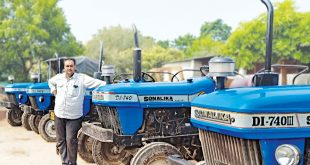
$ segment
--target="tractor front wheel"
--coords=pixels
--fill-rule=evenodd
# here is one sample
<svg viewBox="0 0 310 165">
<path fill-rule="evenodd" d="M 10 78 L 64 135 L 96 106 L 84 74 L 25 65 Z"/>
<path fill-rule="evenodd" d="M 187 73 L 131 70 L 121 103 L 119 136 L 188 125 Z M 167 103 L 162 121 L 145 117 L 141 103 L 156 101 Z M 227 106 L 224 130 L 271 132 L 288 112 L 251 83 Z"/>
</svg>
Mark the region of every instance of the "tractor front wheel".
<svg viewBox="0 0 310 165">
<path fill-rule="evenodd" d="M 24 112 L 22 115 L 21 119 L 22 123 L 22 125 L 26 130 L 31 131 L 32 130 L 29 123 L 29 118 L 31 114 Z"/>
<path fill-rule="evenodd" d="M 22 125 L 22 121 L 21 120 L 22 114 L 23 112 L 19 109 L 9 109 L 7 112 L 6 116 L 7 118 L 7 122 L 12 126 L 20 126 Z"/>
<path fill-rule="evenodd" d="M 52 119 L 51 121 L 49 114 L 45 114 L 47 115 L 44 115 L 41 119 L 39 123 L 38 130 L 39 130 L 39 134 L 40 134 L 42 138 L 48 142 L 55 142 L 56 140 L 56 136 L 55 123 Z"/>
<path fill-rule="evenodd" d="M 90 163 L 94 163 L 94 160 L 92 154 L 92 146 L 94 139 L 80 131 L 79 130 L 78 139 L 78 152 L 81 158 L 86 161 Z"/>
<path fill-rule="evenodd" d="M 39 115 L 30 115 L 29 120 L 29 124 L 31 128 L 35 133 L 39 134 L 38 126 L 41 118 L 43 117 Z"/>
<path fill-rule="evenodd" d="M 128 165 L 132 156 L 129 152 L 127 152 L 125 148 L 121 148 L 117 146 L 113 145 L 113 143 L 101 142 L 97 140 L 94 140 L 92 147 L 92 152 L 93 158 L 96 164 L 99 165 Z"/>
<path fill-rule="evenodd" d="M 130 164 L 133 165 L 169 165 L 171 164 L 168 159 L 168 156 L 175 155 L 179 155 L 177 156 L 182 157 L 182 155 L 178 150 L 177 148 L 172 145 L 168 143 L 162 142 L 154 142 L 147 144 L 138 150 L 138 151 L 134 156 L 132 159 Z"/>
</svg>

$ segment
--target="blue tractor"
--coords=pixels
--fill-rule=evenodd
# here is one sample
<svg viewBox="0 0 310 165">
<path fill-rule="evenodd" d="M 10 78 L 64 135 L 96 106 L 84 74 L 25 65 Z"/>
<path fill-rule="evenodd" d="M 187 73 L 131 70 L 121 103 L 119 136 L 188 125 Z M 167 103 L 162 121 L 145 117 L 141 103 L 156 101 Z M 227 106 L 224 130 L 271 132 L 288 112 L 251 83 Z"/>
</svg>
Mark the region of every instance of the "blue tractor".
<svg viewBox="0 0 310 165">
<path fill-rule="evenodd" d="M 203 157 L 198 137 L 198 130 L 192 127 L 189 120 L 190 116 L 190 106 L 192 99 L 200 95 L 213 92 L 215 88 L 215 83 L 211 78 L 207 77 L 196 78 L 178 82 L 154 82 L 154 78 L 141 72 L 141 50 L 138 43 L 136 31 L 135 33 L 134 67 L 133 80 L 125 80 L 117 84 L 109 84 L 98 88 L 93 91 L 92 100 L 98 114 L 97 120 L 84 122 L 82 128 L 83 133 L 95 139 L 92 146 L 92 153 L 94 161 L 99 165 L 106 164 L 112 165 L 127 164 L 131 163 L 135 165 L 146 164 L 156 162 L 160 164 L 167 164 L 167 156 L 176 154 L 186 158 L 199 160 Z"/>
<path fill-rule="evenodd" d="M 8 109 L 7 114 L 7 122 L 12 126 L 20 126 L 22 125 L 22 121 L 21 120 L 23 112 L 20 107 L 21 104 L 31 105 L 28 97 L 26 93 L 26 90 L 28 86 L 32 85 L 32 83 L 13 83 L 11 84 L 10 84 L 5 87 L 5 92 L 8 98 L 8 101 L 2 101 L 0 102 L 0 106 L 2 106 Z"/>
<path fill-rule="evenodd" d="M 7 122 L 12 126 L 21 126 L 22 124 L 23 116 L 22 105 L 30 105 L 30 101 L 29 98 L 26 93 L 28 87 L 39 81 L 40 81 L 40 73 L 38 74 L 31 74 L 31 78 L 33 81 L 33 83 L 13 83 L 14 81 L 14 76 L 9 76 L 8 79 L 11 83 L 5 87 L 5 92 L 8 98 L 8 101 L 2 101 L 0 102 L 0 106 L 2 106 L 8 109 L 7 114 Z"/>
<path fill-rule="evenodd" d="M 273 13 L 273 6 L 269 0 L 261 0 L 266 6 L 268 10 L 268 26 L 266 44 L 266 57 L 265 68 L 262 72 L 256 73 L 253 79 L 254 87 L 228 89 L 224 89 L 220 86 L 216 91 L 208 95 L 199 96 L 192 101 L 191 116 L 192 125 L 199 128 L 199 135 L 202 146 L 205 164 L 210 165 L 218 164 L 225 165 L 263 165 L 297 165 L 310 164 L 310 110 L 310 85 L 278 86 L 278 74 L 271 72 L 272 37 Z M 217 73 L 212 76 L 221 78 L 226 77 Z"/>
<path fill-rule="evenodd" d="M 54 142 L 56 139 L 55 129 L 54 125 L 53 116 L 52 114 L 51 117 L 49 112 L 53 114 L 52 109 L 53 111 L 55 98 L 51 93 L 47 82 L 43 82 L 41 83 L 37 83 L 32 85 L 28 87 L 27 94 L 28 94 L 31 105 L 25 105 L 22 107 L 25 112 L 25 116 L 28 115 L 28 122 L 30 129 L 37 133 L 41 135 L 43 139 L 49 142 Z M 97 64 L 91 61 L 84 57 L 76 57 L 77 64 L 81 72 L 90 73 L 95 69 Z M 54 72 L 58 72 L 62 70 L 63 66 L 63 61 L 66 57 L 56 58 L 45 61 L 49 64 L 50 68 L 49 70 L 53 70 Z M 84 112 L 85 116 L 90 110 L 91 98 L 91 90 L 93 89 L 88 89 L 84 101 Z M 49 71 L 49 75 L 52 73 Z M 83 66 L 88 65 L 85 67 Z"/>
<path fill-rule="evenodd" d="M 55 97 L 51 94 L 50 89 L 47 82 L 39 83 L 33 85 L 28 88 L 27 93 L 31 102 L 31 106 L 23 106 L 24 111 L 26 111 L 29 116 L 29 125 L 33 131 L 40 134 L 42 138 L 48 142 L 52 142 L 56 141 L 56 135 L 54 123 L 54 113 L 53 113 Z M 90 75 L 94 74 L 95 78 L 102 79 L 100 70 L 102 65 L 103 59 L 103 44 L 101 44 L 100 53 L 99 64 L 87 58 L 82 56 L 78 57 L 73 57 L 76 59 L 77 71 L 83 73 Z M 79 141 L 78 151 L 81 158 L 88 162 L 93 162 L 92 156 L 88 154 L 89 147 L 87 146 L 87 142 L 93 139 L 79 131 L 78 137 Z M 87 89 L 85 95 L 84 99 L 83 110 L 84 120 L 92 120 L 93 116 L 97 115 L 92 104 L 91 99 L 91 94 L 93 89 Z M 49 72 L 50 76 L 52 70 L 59 73 L 63 70 L 63 62 L 66 57 L 57 57 L 46 61 L 50 67 Z M 94 72 L 97 70 L 98 68 L 98 72 Z"/>
</svg>

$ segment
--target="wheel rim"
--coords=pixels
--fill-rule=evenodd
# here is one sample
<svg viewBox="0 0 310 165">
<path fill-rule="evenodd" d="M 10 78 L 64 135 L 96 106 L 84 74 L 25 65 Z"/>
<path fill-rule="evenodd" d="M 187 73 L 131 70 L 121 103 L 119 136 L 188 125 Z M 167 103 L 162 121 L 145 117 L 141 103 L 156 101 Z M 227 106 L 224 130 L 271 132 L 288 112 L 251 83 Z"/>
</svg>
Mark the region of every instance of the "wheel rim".
<svg viewBox="0 0 310 165">
<path fill-rule="evenodd" d="M 170 164 L 168 160 L 167 161 L 167 156 L 166 156 L 162 154 L 158 155 L 154 155 L 156 156 L 152 157 L 144 162 L 145 165 L 166 165 Z"/>
<path fill-rule="evenodd" d="M 44 129 L 46 133 L 49 137 L 56 138 L 55 124 L 53 120 L 50 120 L 46 122 Z"/>
<path fill-rule="evenodd" d="M 131 159 L 131 164 L 134 165 L 142 164 L 145 165 L 169 165 L 171 164 L 167 157 L 170 155 L 181 155 L 181 154 L 176 147 L 168 143 L 162 142 L 154 142 L 147 144 L 138 150 L 138 152 L 136 152 L 132 160 Z"/>
<path fill-rule="evenodd" d="M 100 148 L 103 158 L 104 156 L 104 159 L 109 161 L 110 162 L 117 162 L 125 157 L 126 153 L 127 152 L 121 151 L 119 154 L 117 150 L 118 147 L 112 145 L 112 143 L 104 143 L 102 144 L 101 145 L 101 150 Z"/>
<path fill-rule="evenodd" d="M 113 165 L 128 164 L 129 160 L 130 162 L 131 155 L 129 154 L 124 150 L 122 150 L 120 151 L 118 147 L 115 146 L 111 143 L 99 142 L 101 141 L 94 140 L 93 149 L 93 156 L 97 164 L 106 164 Z"/>
</svg>

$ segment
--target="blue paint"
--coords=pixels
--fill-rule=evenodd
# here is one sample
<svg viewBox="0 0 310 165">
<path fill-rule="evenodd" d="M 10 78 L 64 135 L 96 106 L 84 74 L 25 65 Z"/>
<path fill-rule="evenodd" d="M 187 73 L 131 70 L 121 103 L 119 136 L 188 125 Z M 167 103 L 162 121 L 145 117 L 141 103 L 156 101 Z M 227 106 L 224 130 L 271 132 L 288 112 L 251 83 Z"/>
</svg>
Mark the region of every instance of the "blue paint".
<svg viewBox="0 0 310 165">
<path fill-rule="evenodd" d="M 207 93 L 213 92 L 214 90 L 214 81 L 207 77 L 203 77 L 201 78 L 194 79 L 191 83 L 186 81 L 176 82 L 170 83 L 172 82 L 166 82 L 144 83 L 122 83 L 114 84 L 103 86 L 98 87 L 93 91 L 107 92 L 111 92 L 119 94 L 128 94 L 149 95 L 153 94 L 168 95 L 178 95 L 193 94 L 197 93 L 201 91 L 205 91 Z"/>
<path fill-rule="evenodd" d="M 137 132 L 141 127 L 143 123 L 143 109 L 141 108 L 135 107 L 137 108 L 131 107 L 118 107 L 117 110 L 122 131 L 122 134 L 125 135 L 132 135 L 137 133 Z"/>
<path fill-rule="evenodd" d="M 251 114 L 266 114 L 289 113 L 310 113 L 310 85 L 305 86 L 283 86 L 261 87 L 251 87 L 228 89 L 216 91 L 207 95 L 200 96 L 193 100 L 192 105 L 196 107 L 227 111 L 228 112 L 235 112 Z M 258 139 L 260 142 L 263 159 L 264 164 L 277 164 L 274 154 L 277 147 L 282 144 L 292 144 L 297 146 L 300 150 L 302 155 L 304 154 L 305 138 L 310 138 L 310 127 L 280 128 L 238 128 L 211 122 L 203 121 L 192 118 L 191 119 L 193 126 L 201 129 L 210 131 L 245 139 Z M 303 158 L 299 164 L 303 164 Z"/>
<path fill-rule="evenodd" d="M 208 95 L 204 95 L 197 98 L 193 100 L 192 105 L 193 106 L 208 108 L 213 109 L 227 110 L 233 112 L 256 113 L 280 113 L 303 112 L 310 112 L 310 86 L 275 86 L 271 87 L 256 87 L 238 88 L 222 90 L 216 91 Z"/>
<path fill-rule="evenodd" d="M 191 118 L 190 121 L 191 121 L 193 126 L 202 129 L 220 133 L 223 134 L 241 138 L 248 139 L 264 139 L 268 136 L 268 139 L 272 139 L 291 138 L 302 138 L 309 137 L 310 139 L 310 127 L 308 128 L 240 128 L 224 126 L 217 124 L 198 120 Z"/>
<path fill-rule="evenodd" d="M 207 77 L 203 77 L 199 78 L 195 78 L 192 82 L 183 81 L 179 82 L 171 82 L 141 83 L 131 83 L 133 82 L 124 83 L 112 84 L 96 88 L 94 91 L 99 92 L 111 93 L 116 94 L 133 94 L 139 97 L 154 95 L 177 95 L 186 96 L 187 101 L 181 102 L 177 101 L 175 102 L 155 101 L 149 102 L 143 102 L 141 99 L 135 102 L 121 101 L 111 101 L 93 100 L 93 105 L 116 107 L 118 112 L 121 126 L 123 134 L 127 135 L 131 135 L 135 134 L 142 125 L 144 109 L 149 108 L 153 108 L 186 107 L 190 108 L 190 101 L 187 99 L 192 95 L 197 94 L 201 92 L 208 93 L 213 92 L 215 88 L 215 84 L 213 80 Z"/>
<path fill-rule="evenodd" d="M 275 157 L 275 152 L 277 147 L 283 144 L 289 144 L 297 146 L 299 149 L 302 157 L 301 158 L 301 162 L 300 160 L 299 165 L 303 165 L 303 156 L 305 143 L 305 139 L 301 138 L 295 138 L 293 139 L 271 139 L 273 140 L 268 139 L 260 140 L 260 143 L 262 154 L 264 164 L 269 165 L 278 164 Z"/>
<path fill-rule="evenodd" d="M 34 83 L 12 83 L 14 84 L 9 84 L 4 87 L 6 88 L 10 88 L 10 91 L 5 92 L 8 94 L 14 94 L 15 96 L 16 102 L 19 104 L 27 104 L 29 100 L 27 95 L 26 92 L 27 87 L 33 84 Z"/>
</svg>

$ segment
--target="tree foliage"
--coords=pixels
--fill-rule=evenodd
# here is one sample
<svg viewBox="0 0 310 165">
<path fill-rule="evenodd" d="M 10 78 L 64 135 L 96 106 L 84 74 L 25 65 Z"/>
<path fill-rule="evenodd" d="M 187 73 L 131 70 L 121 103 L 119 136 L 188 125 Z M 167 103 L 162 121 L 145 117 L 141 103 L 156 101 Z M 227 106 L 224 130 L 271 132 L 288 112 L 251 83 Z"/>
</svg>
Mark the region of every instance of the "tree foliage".
<svg viewBox="0 0 310 165">
<path fill-rule="evenodd" d="M 303 62 L 304 63 L 310 63 L 310 54 L 300 49 L 300 45 L 309 44 L 310 38 L 310 30 L 309 26 L 310 20 L 309 13 L 300 13 L 295 10 L 293 0 L 285 0 L 284 2 L 276 4 L 275 6 L 274 29 L 273 52 L 272 58 L 274 63 L 284 60 L 288 60 L 293 58 Z M 235 59 L 238 66 L 246 68 L 252 68 L 254 62 L 264 62 L 265 50 L 265 38 L 267 24 L 266 23 L 266 14 L 262 14 L 257 18 L 249 22 L 243 23 L 234 31 L 229 39 L 225 48 L 225 53 L 232 55 Z"/>
<path fill-rule="evenodd" d="M 99 55 L 99 42 L 102 41 L 104 42 L 104 52 L 105 64 L 110 64 L 115 65 L 117 73 L 131 73 L 133 66 L 133 52 L 134 42 L 133 33 L 132 29 L 125 28 L 120 26 L 113 26 L 115 27 L 104 28 L 99 31 L 86 45 L 86 54 L 95 59 L 98 59 Z M 183 53 L 174 49 L 164 48 L 163 45 L 168 44 L 167 41 L 162 43 L 161 45 L 157 44 L 153 38 L 144 36 L 138 32 L 140 46 L 142 50 L 142 56 L 143 70 L 146 71 L 154 67 L 158 67 L 162 64 L 170 61 L 178 59 L 183 56 Z"/>
<path fill-rule="evenodd" d="M 209 36 L 215 41 L 226 41 L 230 35 L 231 33 L 231 27 L 224 23 L 223 22 L 221 19 L 218 19 L 212 22 L 206 22 L 201 26 L 200 31 L 200 37 L 204 37 Z"/>
<path fill-rule="evenodd" d="M 214 55 L 218 55 L 222 54 L 222 50 L 225 44 L 224 42 L 220 41 L 216 41 L 211 38 L 211 36 L 204 36 L 206 37 L 201 37 L 193 41 L 193 42 L 191 46 L 188 51 L 189 52 L 191 53 L 192 57 L 200 57 Z"/>
<path fill-rule="evenodd" d="M 187 34 L 183 36 L 179 36 L 178 38 L 174 40 L 174 43 L 173 47 L 174 47 L 185 52 L 187 54 L 191 54 L 188 51 L 188 50 L 191 46 L 193 42 L 196 38 L 196 37 L 191 34 Z"/>
<path fill-rule="evenodd" d="M 114 64 L 118 59 L 120 52 L 121 52 L 134 47 L 134 33 L 132 29 L 126 28 L 119 26 L 111 26 L 113 27 L 106 28 L 106 27 L 100 30 L 99 30 L 97 34 L 93 35 L 93 37 L 90 41 L 86 43 L 86 49 L 85 53 L 89 56 L 94 59 L 98 59 L 99 57 L 99 53 L 100 41 L 103 41 L 104 47 L 104 53 L 105 63 L 108 64 Z M 150 47 L 155 44 L 154 38 L 142 36 L 139 32 L 138 34 L 139 41 L 141 49 Z"/>
<path fill-rule="evenodd" d="M 70 29 L 66 22 L 64 15 L 61 9 L 57 7 L 57 0 L 19 0 L 15 1 L 11 0 L 0 0 L 0 60 L 4 63 L 0 66 L 1 72 L 1 79 L 4 79 L 7 75 L 12 74 L 17 78 L 17 81 L 27 80 L 29 76 L 27 76 L 38 58 L 45 59 L 53 57 L 56 52 L 61 56 L 72 56 L 81 54 L 83 50 L 81 44 L 76 41 L 75 37 L 71 34 Z"/>
</svg>

